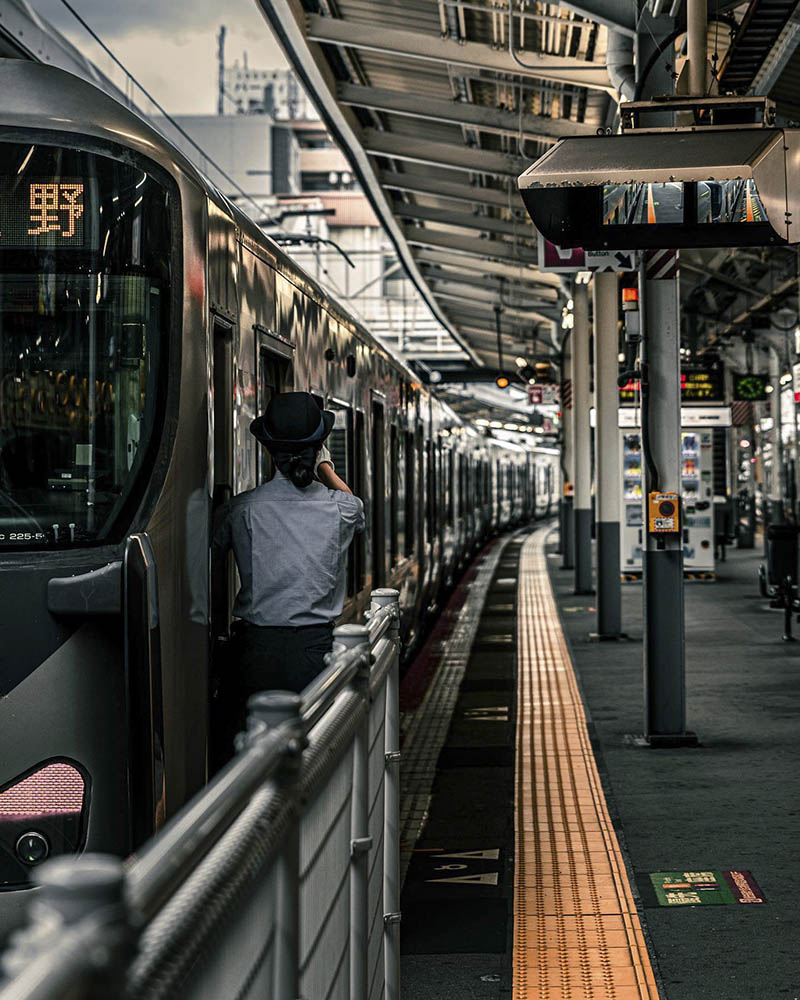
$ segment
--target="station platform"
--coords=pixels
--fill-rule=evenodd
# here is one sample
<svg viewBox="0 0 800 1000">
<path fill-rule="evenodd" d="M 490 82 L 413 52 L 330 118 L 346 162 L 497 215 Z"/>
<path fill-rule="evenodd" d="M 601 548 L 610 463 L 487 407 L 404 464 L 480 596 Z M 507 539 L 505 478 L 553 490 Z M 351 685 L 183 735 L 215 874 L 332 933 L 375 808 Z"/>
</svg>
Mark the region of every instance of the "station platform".
<svg viewBox="0 0 800 1000">
<path fill-rule="evenodd" d="M 403 999 L 452 998 L 726 1000 L 800 996 L 796 948 L 800 927 L 794 903 L 800 887 L 794 859 L 796 839 L 800 646 L 782 642 L 782 615 L 757 594 L 758 552 L 729 551 L 716 583 L 686 586 L 688 713 L 701 744 L 697 749 L 652 750 L 642 745 L 641 585 L 623 587 L 624 622 L 629 641 L 597 644 L 588 638 L 596 623 L 593 598 L 574 596 L 572 571 L 562 571 L 546 529 L 500 541 L 480 558 L 477 569 L 450 611 L 450 634 L 435 639 L 439 654 L 424 698 L 415 697 L 415 663 L 407 675 L 404 759 L 418 762 L 404 777 L 406 874 L 402 903 Z M 452 671 L 453 644 L 460 644 L 460 670 Z M 425 745 L 427 765 L 421 766 L 417 748 Z"/>
</svg>

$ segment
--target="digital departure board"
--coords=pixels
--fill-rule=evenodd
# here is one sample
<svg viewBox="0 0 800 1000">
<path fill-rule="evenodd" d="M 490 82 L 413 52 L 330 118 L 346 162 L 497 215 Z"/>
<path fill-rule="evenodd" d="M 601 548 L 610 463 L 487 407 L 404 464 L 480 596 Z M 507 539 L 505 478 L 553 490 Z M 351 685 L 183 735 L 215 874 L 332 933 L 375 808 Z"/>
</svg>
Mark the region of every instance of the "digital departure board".
<svg viewBox="0 0 800 1000">
<path fill-rule="evenodd" d="M 7 248 L 70 247 L 83 248 L 85 243 L 85 182 L 79 178 L 24 178 L 6 176 L 0 178 L 0 249 Z"/>
<path fill-rule="evenodd" d="M 724 401 L 722 370 L 718 367 L 709 368 L 701 367 L 686 367 L 681 369 L 681 403 L 688 404 L 715 403 Z M 619 405 L 638 405 L 640 397 L 640 387 L 638 381 L 631 380 L 619 390 Z"/>
<path fill-rule="evenodd" d="M 681 402 L 686 403 L 699 403 L 722 402 L 724 397 L 723 390 L 721 369 L 717 368 L 693 367 L 687 367 L 681 369 Z"/>
</svg>

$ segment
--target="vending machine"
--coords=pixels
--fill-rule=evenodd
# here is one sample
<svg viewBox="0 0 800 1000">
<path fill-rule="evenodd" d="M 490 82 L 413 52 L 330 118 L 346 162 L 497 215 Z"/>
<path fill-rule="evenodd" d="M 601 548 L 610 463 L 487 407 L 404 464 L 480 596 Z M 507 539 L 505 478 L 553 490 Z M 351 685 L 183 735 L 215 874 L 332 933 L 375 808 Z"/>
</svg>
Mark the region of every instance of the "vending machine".
<svg viewBox="0 0 800 1000">
<path fill-rule="evenodd" d="M 713 430 L 709 429 L 684 429 L 681 433 L 681 485 L 684 574 L 690 579 L 711 580 L 715 576 L 713 509 Z M 643 529 L 643 457 L 640 428 L 626 427 L 621 429 L 621 456 L 623 485 L 620 539 L 621 547 L 620 557 L 622 578 L 628 580 L 640 580 L 642 571 Z"/>
<path fill-rule="evenodd" d="M 620 529 L 621 551 L 621 572 L 623 579 L 639 579 L 642 573 L 643 517 L 643 480 L 641 435 L 638 430 L 630 428 L 621 431 L 621 446 L 623 485 L 622 498 L 622 513 Z"/>
<path fill-rule="evenodd" d="M 681 482 L 684 571 L 688 576 L 698 579 L 713 579 L 715 574 L 714 545 L 713 470 L 713 433 L 711 429 L 682 430 L 681 439 Z"/>
</svg>

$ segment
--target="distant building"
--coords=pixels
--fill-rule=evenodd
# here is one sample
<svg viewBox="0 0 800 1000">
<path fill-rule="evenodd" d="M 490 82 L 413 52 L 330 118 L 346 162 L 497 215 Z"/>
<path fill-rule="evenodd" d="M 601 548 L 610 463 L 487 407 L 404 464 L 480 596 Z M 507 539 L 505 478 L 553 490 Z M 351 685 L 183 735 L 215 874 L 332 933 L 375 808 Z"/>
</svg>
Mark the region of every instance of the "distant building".
<svg viewBox="0 0 800 1000">
<path fill-rule="evenodd" d="M 292 69 L 262 70 L 251 68 L 246 56 L 223 69 L 223 120 L 270 120 L 292 131 L 298 155 L 299 187 L 295 190 L 282 184 L 276 172 L 271 189 L 279 204 L 274 216 L 285 213 L 280 224 L 266 230 L 278 240 L 290 240 L 289 251 L 308 271 L 329 288 L 370 330 L 396 349 L 412 357 L 418 350 L 427 355 L 438 350 L 457 356 L 462 353 L 431 314 L 400 265 L 395 252 L 343 154 L 336 147 Z M 253 166 L 237 149 L 236 157 L 249 180 Z M 344 251 L 355 266 L 351 267 L 336 247 Z M 206 137 L 205 148 L 214 149 L 213 143 Z"/>
<path fill-rule="evenodd" d="M 319 120 L 316 111 L 300 85 L 294 72 L 290 70 L 262 70 L 250 68 L 245 53 L 241 66 L 237 60 L 230 66 L 226 66 L 223 75 L 224 96 L 223 107 L 225 114 L 268 114 L 276 121 Z"/>
<path fill-rule="evenodd" d="M 249 214 L 257 214 L 253 201 L 259 206 L 264 199 L 274 201 L 274 194 L 293 196 L 301 192 L 300 149 L 295 133 L 291 128 L 257 115 L 178 115 L 172 119 L 206 154 L 200 155 L 187 139 L 174 129 L 169 130 L 170 138 L 191 160 L 197 164 L 222 192 Z M 164 127 L 163 120 L 154 119 L 158 127 Z"/>
</svg>

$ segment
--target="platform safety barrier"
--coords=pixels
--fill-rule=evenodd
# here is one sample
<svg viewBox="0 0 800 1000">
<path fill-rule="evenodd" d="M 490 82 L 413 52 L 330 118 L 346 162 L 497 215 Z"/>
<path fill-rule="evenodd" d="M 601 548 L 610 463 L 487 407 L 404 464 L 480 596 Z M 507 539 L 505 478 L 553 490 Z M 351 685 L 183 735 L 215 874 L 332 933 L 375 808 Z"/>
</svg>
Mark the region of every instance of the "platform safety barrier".
<svg viewBox="0 0 800 1000">
<path fill-rule="evenodd" d="M 399 592 L 384 589 L 373 591 L 366 624 L 337 627 L 327 669 L 300 695 L 271 691 L 249 699 L 247 730 L 237 738 L 236 758 L 127 862 L 107 855 L 52 859 L 38 870 L 25 927 L 16 932 L 0 962 L 0 1000 L 89 1000 L 127 997 L 131 1000 L 242 1000 L 253 996 L 269 1000 L 399 1000 Z"/>
</svg>

